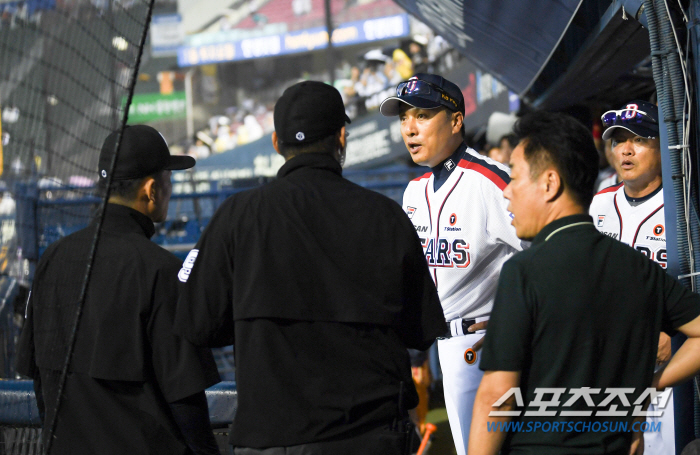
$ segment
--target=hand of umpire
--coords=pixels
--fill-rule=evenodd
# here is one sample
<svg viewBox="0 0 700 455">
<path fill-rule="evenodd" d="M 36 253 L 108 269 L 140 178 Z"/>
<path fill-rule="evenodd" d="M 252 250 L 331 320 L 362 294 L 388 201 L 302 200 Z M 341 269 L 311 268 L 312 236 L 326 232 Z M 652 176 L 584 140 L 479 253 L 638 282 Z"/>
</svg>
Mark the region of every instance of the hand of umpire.
<svg viewBox="0 0 700 455">
<path fill-rule="evenodd" d="M 482 321 L 469 326 L 467 330 L 471 333 L 475 332 L 479 330 L 485 330 L 488 324 L 488 320 Z M 472 347 L 473 351 L 478 351 L 482 346 L 484 341 L 484 337 L 481 337 Z"/>
</svg>

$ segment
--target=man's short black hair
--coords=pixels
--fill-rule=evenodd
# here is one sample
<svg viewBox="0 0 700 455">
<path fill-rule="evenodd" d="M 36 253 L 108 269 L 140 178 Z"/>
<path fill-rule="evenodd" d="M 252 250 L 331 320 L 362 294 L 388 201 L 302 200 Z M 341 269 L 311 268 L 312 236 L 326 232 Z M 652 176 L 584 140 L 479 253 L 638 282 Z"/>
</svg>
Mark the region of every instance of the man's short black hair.
<svg viewBox="0 0 700 455">
<path fill-rule="evenodd" d="M 149 176 L 132 179 L 122 180 L 115 180 L 109 187 L 109 197 L 117 197 L 129 201 L 135 200 L 138 194 L 138 189 L 144 180 L 151 177 L 155 179 L 159 185 L 163 185 L 163 170 L 157 173 Z M 106 190 L 106 179 L 101 179 L 98 183 L 98 189 L 102 195 Z"/>
<path fill-rule="evenodd" d="M 531 169 L 531 179 L 537 178 L 548 166 L 553 166 L 559 174 L 565 190 L 567 190 L 577 203 L 587 210 L 593 198 L 595 181 L 598 173 L 598 162 L 599 156 L 593 140 L 592 133 L 580 122 L 567 114 L 538 111 L 525 116 L 517 122 L 514 129 L 515 133 L 523 144 L 525 157 Z"/>
<path fill-rule="evenodd" d="M 280 152 L 285 159 L 307 153 L 321 153 L 332 154 L 336 152 L 337 145 L 336 140 L 337 140 L 338 132 L 332 134 L 309 143 L 297 144 L 278 141 L 278 145 Z"/>
<path fill-rule="evenodd" d="M 137 191 L 141 183 L 146 177 L 140 177 L 135 179 L 117 180 L 113 181 L 109 187 L 109 197 L 118 197 L 127 200 L 134 200 L 137 195 Z M 98 183 L 98 189 L 102 195 L 107 190 L 106 185 L 107 179 L 101 179 Z"/>
</svg>

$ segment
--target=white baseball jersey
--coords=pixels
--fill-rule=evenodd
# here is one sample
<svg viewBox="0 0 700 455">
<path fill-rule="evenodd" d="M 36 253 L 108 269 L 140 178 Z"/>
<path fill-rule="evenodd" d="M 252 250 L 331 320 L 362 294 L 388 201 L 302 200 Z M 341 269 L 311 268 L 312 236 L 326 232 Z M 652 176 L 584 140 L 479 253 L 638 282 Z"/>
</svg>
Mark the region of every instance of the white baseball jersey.
<svg viewBox="0 0 700 455">
<path fill-rule="evenodd" d="M 663 189 L 660 188 L 646 198 L 639 205 L 631 206 L 624 192 L 624 183 L 616 185 L 603 190 L 594 197 L 589 210 L 596 226 L 599 231 L 634 248 L 661 265 L 665 269 L 667 265 Z"/>
<path fill-rule="evenodd" d="M 619 240 L 641 252 L 666 270 L 667 263 L 663 191 L 661 187 L 646 197 L 637 199 L 640 203 L 635 206 L 631 206 L 624 192 L 624 184 L 620 183 L 600 191 L 593 199 L 589 211 L 597 228 L 600 232 Z M 644 453 L 651 455 L 661 455 L 675 452 L 673 399 L 666 407 L 662 417 L 647 417 L 647 422 L 661 426 L 661 432 L 648 432 L 644 434 L 645 448 Z M 656 410 L 653 404 L 651 410 Z"/>
<path fill-rule="evenodd" d="M 509 181 L 509 169 L 503 165 L 481 155 L 463 145 L 441 165 L 440 173 L 448 172 L 448 177 L 438 190 L 434 192 L 434 174 L 430 172 L 410 182 L 404 192 L 403 207 L 416 229 L 423 245 L 425 256 L 435 282 L 447 321 L 459 318 L 468 319 L 487 316 L 491 311 L 502 264 L 516 252 L 523 249 L 511 223 L 512 218 L 507 209 L 508 202 L 503 196 L 503 190 Z"/>
</svg>

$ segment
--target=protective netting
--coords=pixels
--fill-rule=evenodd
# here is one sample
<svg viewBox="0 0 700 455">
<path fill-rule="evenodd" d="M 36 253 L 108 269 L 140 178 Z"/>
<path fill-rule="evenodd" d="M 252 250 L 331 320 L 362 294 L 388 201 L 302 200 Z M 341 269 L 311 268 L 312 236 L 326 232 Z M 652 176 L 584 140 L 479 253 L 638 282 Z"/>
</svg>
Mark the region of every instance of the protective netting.
<svg viewBox="0 0 700 455">
<path fill-rule="evenodd" d="M 122 127 L 135 82 L 153 7 L 154 0 L 32 0 L 17 2 L 0 2 L 0 108 L 2 112 L 0 158 L 0 241 L 0 329 L 4 343 L 2 357 L 3 377 L 13 376 L 14 346 L 22 321 L 23 307 L 36 263 L 44 249 L 52 242 L 88 224 L 102 205 L 105 193 L 95 188 L 98 158 L 103 141 L 109 133 Z M 84 290 L 85 280 L 75 280 L 73 307 L 61 312 L 64 316 L 52 347 L 52 355 L 66 366 L 69 362 L 72 340 Z M 4 429 L 1 449 L 11 454 L 23 439 L 29 444 L 23 453 L 39 453 L 35 432 Z M 88 251 L 85 258 L 87 277 L 92 254 Z M 60 407 L 60 394 L 58 403 L 46 403 L 47 407 Z"/>
</svg>

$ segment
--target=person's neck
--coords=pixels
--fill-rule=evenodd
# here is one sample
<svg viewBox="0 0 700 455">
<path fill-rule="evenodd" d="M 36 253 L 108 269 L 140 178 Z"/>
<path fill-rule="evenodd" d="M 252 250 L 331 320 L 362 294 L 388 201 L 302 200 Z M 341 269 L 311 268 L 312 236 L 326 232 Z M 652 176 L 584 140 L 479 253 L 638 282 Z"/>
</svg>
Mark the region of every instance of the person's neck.
<svg viewBox="0 0 700 455">
<path fill-rule="evenodd" d="M 442 153 L 432 161 L 426 164 L 432 169 L 440 165 L 444 161 L 452 155 L 463 142 L 463 140 L 460 133 L 460 135 L 453 135 L 449 142 L 445 146 Z"/>
<path fill-rule="evenodd" d="M 640 182 L 624 181 L 624 190 L 626 195 L 632 198 L 640 198 L 649 195 L 660 187 L 662 183 L 662 177 L 659 175 L 650 181 L 646 182 Z"/>
<path fill-rule="evenodd" d="M 540 226 L 539 232 L 546 226 L 555 221 L 562 218 L 574 215 L 587 214 L 587 210 L 582 207 L 578 204 L 568 198 L 567 200 L 559 200 L 552 205 L 546 213 Z"/>
<path fill-rule="evenodd" d="M 108 199 L 109 203 L 128 207 L 141 213 L 150 218 L 151 218 L 148 212 L 146 204 L 138 199 L 134 200 L 128 200 L 117 196 L 113 196 Z"/>
</svg>

